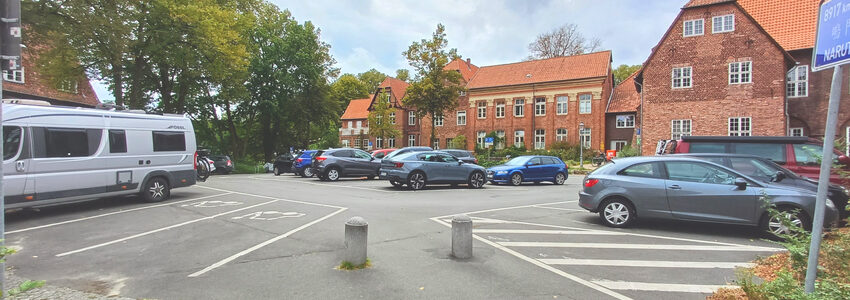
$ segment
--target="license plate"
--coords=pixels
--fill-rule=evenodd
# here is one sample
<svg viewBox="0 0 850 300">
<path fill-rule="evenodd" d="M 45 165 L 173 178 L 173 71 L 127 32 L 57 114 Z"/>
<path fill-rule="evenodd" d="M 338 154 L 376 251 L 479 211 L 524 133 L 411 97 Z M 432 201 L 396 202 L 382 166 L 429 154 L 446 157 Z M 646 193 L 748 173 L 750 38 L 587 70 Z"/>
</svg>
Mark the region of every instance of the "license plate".
<svg viewBox="0 0 850 300">
<path fill-rule="evenodd" d="M 383 176 L 387 176 L 387 173 L 385 172 L 383 172 L 379 175 Z"/>
<path fill-rule="evenodd" d="M 492 179 L 493 177 L 493 175 L 487 175 L 488 180 L 489 179 Z"/>
</svg>

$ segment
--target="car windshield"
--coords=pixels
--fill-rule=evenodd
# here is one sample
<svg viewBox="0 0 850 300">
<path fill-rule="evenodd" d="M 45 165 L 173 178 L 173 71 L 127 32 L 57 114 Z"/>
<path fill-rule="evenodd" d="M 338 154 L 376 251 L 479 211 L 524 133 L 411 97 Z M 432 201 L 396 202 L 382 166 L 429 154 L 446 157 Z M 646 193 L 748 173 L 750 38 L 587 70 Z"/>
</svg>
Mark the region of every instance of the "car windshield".
<svg viewBox="0 0 850 300">
<path fill-rule="evenodd" d="M 790 172 L 772 163 L 766 162 L 759 159 L 749 158 L 733 157 L 729 159 L 731 164 L 732 169 L 733 169 L 744 174 L 763 181 L 768 182 L 772 181 L 774 175 L 778 172 L 782 172 L 787 174 L 791 174 Z"/>
<path fill-rule="evenodd" d="M 505 163 L 504 165 L 511 166 L 520 166 L 525 165 L 525 163 L 531 158 L 529 157 L 518 157 L 514 158 Z"/>
</svg>

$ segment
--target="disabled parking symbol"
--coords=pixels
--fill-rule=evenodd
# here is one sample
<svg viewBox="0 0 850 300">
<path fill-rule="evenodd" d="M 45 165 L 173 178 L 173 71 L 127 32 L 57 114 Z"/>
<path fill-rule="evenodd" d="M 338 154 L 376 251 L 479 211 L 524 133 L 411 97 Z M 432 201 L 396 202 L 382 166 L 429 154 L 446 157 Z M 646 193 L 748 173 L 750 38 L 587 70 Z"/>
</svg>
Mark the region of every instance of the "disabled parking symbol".
<svg viewBox="0 0 850 300">
<path fill-rule="evenodd" d="M 241 216 L 231 218 L 234 219 L 241 219 L 245 218 L 253 220 L 274 220 L 284 218 L 294 218 L 301 217 L 305 215 L 304 213 L 292 212 L 267 211 L 266 211 L 260 211 L 252 213 Z"/>
</svg>

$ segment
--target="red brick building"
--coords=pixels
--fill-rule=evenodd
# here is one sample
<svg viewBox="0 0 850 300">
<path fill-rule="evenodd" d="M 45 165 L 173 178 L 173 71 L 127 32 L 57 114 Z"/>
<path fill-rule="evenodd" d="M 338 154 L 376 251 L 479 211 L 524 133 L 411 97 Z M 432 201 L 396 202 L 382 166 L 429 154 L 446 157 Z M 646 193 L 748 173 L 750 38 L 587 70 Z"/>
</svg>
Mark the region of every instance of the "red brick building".
<svg viewBox="0 0 850 300">
<path fill-rule="evenodd" d="M 428 117 L 423 118 L 420 139 L 420 144 L 429 146 L 435 149 L 444 149 L 453 148 L 452 145 L 457 136 L 462 135 L 466 138 L 466 148 L 474 145 L 474 140 L 468 131 L 468 122 L 458 122 L 459 117 L 468 121 L 469 114 L 466 110 L 469 105 L 467 92 L 459 96 L 457 109 L 450 111 L 444 113 L 443 117 L 432 120 Z M 465 60 L 457 58 L 445 66 L 444 69 L 456 71 L 460 73 L 463 80 L 463 84 L 467 84 L 472 77 L 478 72 L 479 67 L 472 64 L 470 59 Z M 430 136 L 430 131 L 432 126 L 436 127 L 436 140 L 429 144 Z"/>
<path fill-rule="evenodd" d="M 637 71 L 617 85 L 614 90 L 606 111 L 605 122 L 605 144 L 608 149 L 620 150 L 626 145 L 633 145 L 637 146 L 636 130 L 640 125 L 639 113 L 640 103 L 640 94 L 638 94 L 633 80 L 639 71 Z"/>
<path fill-rule="evenodd" d="M 635 79 L 637 91 L 643 94 L 642 154 L 653 153 L 656 142 L 663 139 L 677 139 L 684 135 L 767 135 L 774 136 L 787 134 L 788 114 L 786 108 L 786 74 L 795 64 L 794 58 L 738 3 L 734 0 L 693 0 L 683 7 L 673 23 L 654 49 Z"/>
<path fill-rule="evenodd" d="M 22 69 L 17 71 L 3 71 L 3 99 L 22 99 L 41 100 L 46 101 L 54 105 L 88 107 L 94 107 L 100 103 L 88 79 L 83 76 L 77 79 L 69 79 L 55 85 L 48 81 L 40 72 L 36 61 L 37 57 L 31 49 L 35 49 L 35 45 L 28 48 L 24 48 L 22 52 Z"/>
<path fill-rule="evenodd" d="M 370 142 L 368 120 L 368 108 L 371 102 L 370 98 L 356 99 L 350 101 L 345 111 L 341 117 L 341 127 L 339 131 L 340 143 L 343 147 L 350 147 L 364 149 L 368 149 Z"/>
</svg>

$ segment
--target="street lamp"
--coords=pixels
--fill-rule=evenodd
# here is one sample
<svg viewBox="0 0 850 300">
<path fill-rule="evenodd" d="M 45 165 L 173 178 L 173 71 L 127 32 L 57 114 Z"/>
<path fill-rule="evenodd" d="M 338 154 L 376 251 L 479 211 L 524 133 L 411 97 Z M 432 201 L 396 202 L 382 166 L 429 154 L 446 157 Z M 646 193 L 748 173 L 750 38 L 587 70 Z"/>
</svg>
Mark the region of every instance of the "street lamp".
<svg viewBox="0 0 850 300">
<path fill-rule="evenodd" d="M 583 147 L 584 149 L 583 143 L 582 134 L 584 127 L 585 126 L 583 122 L 580 122 L 579 125 L 579 138 L 580 146 L 580 168 L 584 169 L 583 168 Z"/>
</svg>

